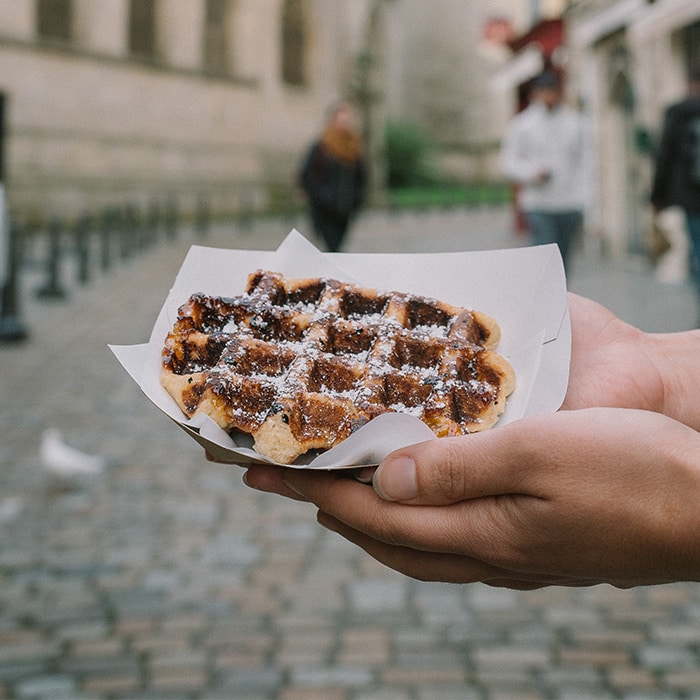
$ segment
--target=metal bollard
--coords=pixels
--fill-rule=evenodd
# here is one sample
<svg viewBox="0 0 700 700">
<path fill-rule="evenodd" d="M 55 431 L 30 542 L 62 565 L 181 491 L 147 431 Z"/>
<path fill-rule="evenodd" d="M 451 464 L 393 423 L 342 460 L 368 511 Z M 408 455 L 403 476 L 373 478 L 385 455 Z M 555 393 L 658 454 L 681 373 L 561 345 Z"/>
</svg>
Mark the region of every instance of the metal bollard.
<svg viewBox="0 0 700 700">
<path fill-rule="evenodd" d="M 200 194 L 197 199 L 197 207 L 195 215 L 195 230 L 197 237 L 204 238 L 208 235 L 210 222 L 210 215 L 208 202 L 204 194 Z"/>
<path fill-rule="evenodd" d="M 161 225 L 161 208 L 159 202 L 156 200 L 152 200 L 149 205 L 148 210 L 146 224 L 146 229 L 147 243 L 149 246 L 158 242 Z"/>
<path fill-rule="evenodd" d="M 165 205 L 165 213 L 164 217 L 165 225 L 165 235 L 167 240 L 174 240 L 177 238 L 178 228 L 178 208 L 177 199 L 175 194 L 171 194 L 168 198 Z"/>
<path fill-rule="evenodd" d="M 135 252 L 139 252 L 144 246 L 143 229 L 142 229 L 140 212 L 138 206 L 134 204 L 127 204 L 124 211 L 124 225 L 126 229 L 125 234 L 127 240 L 130 253 Z"/>
<path fill-rule="evenodd" d="M 252 227 L 254 206 L 253 201 L 253 196 L 249 188 L 244 188 L 240 194 L 239 201 L 238 222 L 238 226 L 241 231 L 247 234 L 251 231 Z"/>
<path fill-rule="evenodd" d="M 19 289 L 20 283 L 19 274 L 21 266 L 21 230 L 18 223 L 14 220 L 10 220 L 7 244 L 7 268 L 2 289 L 0 316 L 0 341 L 17 341 L 25 339 L 28 335 L 28 331 L 21 318 L 19 307 Z"/>
<path fill-rule="evenodd" d="M 77 281 L 81 284 L 85 284 L 89 281 L 90 273 L 90 236 L 91 218 L 89 214 L 85 213 L 77 220 L 74 230 L 75 244 L 75 248 L 77 259 Z"/>
<path fill-rule="evenodd" d="M 107 208 L 102 213 L 100 224 L 100 267 L 102 271 L 107 271 L 111 266 L 112 233 L 115 227 L 116 215 L 113 209 Z"/>
<path fill-rule="evenodd" d="M 57 219 L 52 219 L 49 224 L 48 229 L 48 246 L 46 264 L 46 273 L 47 277 L 45 285 L 37 290 L 36 295 L 41 298 L 46 298 L 61 299 L 67 296 L 66 292 L 61 282 L 61 269 L 62 247 L 61 243 L 62 229 L 62 223 Z"/>
<path fill-rule="evenodd" d="M 116 227 L 118 232 L 119 250 L 119 255 L 122 260 L 127 259 L 131 253 L 129 242 L 128 228 L 124 208 L 119 208 L 116 212 Z"/>
<path fill-rule="evenodd" d="M 120 232 L 121 254 L 122 259 L 127 259 L 138 250 L 139 244 L 138 223 L 136 211 L 133 205 L 128 204 L 121 210 L 120 225 Z"/>
</svg>

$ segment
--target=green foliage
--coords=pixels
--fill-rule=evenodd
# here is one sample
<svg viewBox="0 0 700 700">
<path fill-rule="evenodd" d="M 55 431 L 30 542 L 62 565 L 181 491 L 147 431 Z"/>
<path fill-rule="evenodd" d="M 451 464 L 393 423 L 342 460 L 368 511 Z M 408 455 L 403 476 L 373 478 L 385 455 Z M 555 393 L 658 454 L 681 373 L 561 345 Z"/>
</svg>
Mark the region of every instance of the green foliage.
<svg viewBox="0 0 700 700">
<path fill-rule="evenodd" d="M 433 147 L 424 131 L 418 126 L 412 123 L 404 121 L 391 121 L 386 124 L 385 133 L 385 149 L 387 180 L 387 184 L 390 189 L 395 188 L 430 184 L 435 182 L 436 178 L 432 162 L 432 155 Z"/>
<path fill-rule="evenodd" d="M 388 200 L 391 207 L 403 209 L 425 209 L 439 207 L 443 208 L 457 206 L 473 207 L 486 206 L 502 206 L 512 203 L 512 191 L 510 185 L 504 182 L 483 182 L 481 183 L 466 183 L 462 185 L 450 184 L 394 188 L 390 190 Z"/>
</svg>

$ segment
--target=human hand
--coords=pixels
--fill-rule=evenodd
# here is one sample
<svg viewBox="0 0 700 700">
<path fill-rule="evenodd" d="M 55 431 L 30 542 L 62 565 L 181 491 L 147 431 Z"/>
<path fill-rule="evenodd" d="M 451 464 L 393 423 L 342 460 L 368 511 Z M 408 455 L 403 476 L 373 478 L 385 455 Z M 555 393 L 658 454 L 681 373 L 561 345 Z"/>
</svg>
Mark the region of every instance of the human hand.
<svg viewBox="0 0 700 700">
<path fill-rule="evenodd" d="M 653 344 L 647 334 L 622 321 L 606 308 L 587 298 L 569 293 L 568 302 L 571 319 L 572 335 L 571 361 L 568 387 L 562 408 L 575 409 L 600 406 L 642 409 L 663 412 L 663 381 L 651 352 Z"/>
<path fill-rule="evenodd" d="M 245 478 L 252 487 L 310 501 L 319 508 L 319 522 L 352 541 L 385 565 L 414 578 L 459 583 L 482 581 L 490 585 L 524 589 L 553 585 L 582 586 L 605 582 L 621 587 L 700 578 L 700 545 L 696 536 L 700 522 L 700 438 L 695 431 L 664 416 L 648 412 L 616 409 L 596 409 L 562 412 L 521 420 L 493 431 L 426 442 L 399 450 L 387 458 L 374 474 L 374 490 L 340 473 L 253 466 Z"/>
<path fill-rule="evenodd" d="M 700 330 L 661 334 L 646 333 L 622 321 L 611 312 L 593 301 L 570 293 L 568 297 L 572 331 L 571 365 L 567 391 L 562 408 L 575 409 L 599 406 L 642 409 L 661 413 L 700 431 L 700 402 L 696 401 L 700 390 Z"/>
</svg>

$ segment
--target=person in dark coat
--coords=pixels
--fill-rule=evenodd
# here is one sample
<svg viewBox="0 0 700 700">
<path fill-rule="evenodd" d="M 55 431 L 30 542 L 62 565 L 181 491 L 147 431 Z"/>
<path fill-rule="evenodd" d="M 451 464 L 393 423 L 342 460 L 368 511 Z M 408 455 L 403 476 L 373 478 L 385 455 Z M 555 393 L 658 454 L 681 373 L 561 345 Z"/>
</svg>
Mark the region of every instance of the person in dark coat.
<svg viewBox="0 0 700 700">
<path fill-rule="evenodd" d="M 691 244 L 694 280 L 700 297 L 700 69 L 690 74 L 686 98 L 670 106 L 665 113 L 655 161 L 655 170 L 650 200 L 657 213 L 670 206 L 678 206 L 686 213 L 687 229 Z"/>
<path fill-rule="evenodd" d="M 300 186 L 308 197 L 312 226 L 317 236 L 322 239 L 329 251 L 336 252 L 342 248 L 352 218 L 364 203 L 366 191 L 366 168 L 363 151 L 363 143 L 358 127 L 358 118 L 354 106 L 349 101 L 342 101 L 332 108 L 320 139 L 313 143 L 303 161 L 299 177 Z"/>
</svg>

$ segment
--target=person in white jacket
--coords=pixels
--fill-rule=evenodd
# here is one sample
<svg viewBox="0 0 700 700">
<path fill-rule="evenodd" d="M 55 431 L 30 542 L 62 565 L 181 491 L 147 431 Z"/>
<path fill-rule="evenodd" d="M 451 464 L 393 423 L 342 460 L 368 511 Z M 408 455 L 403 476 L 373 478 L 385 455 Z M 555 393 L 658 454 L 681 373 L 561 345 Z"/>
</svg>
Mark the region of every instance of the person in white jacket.
<svg viewBox="0 0 700 700">
<path fill-rule="evenodd" d="M 589 205 L 591 186 L 590 177 L 591 147 L 586 121 L 583 115 L 563 102 L 561 81 L 555 73 L 546 71 L 534 79 L 528 107 L 513 118 L 506 129 L 501 148 L 501 168 L 506 177 L 518 186 L 518 200 L 530 232 L 532 243 L 536 245 L 558 243 L 565 266 L 569 267 L 572 244 L 582 227 L 584 214 Z"/>
</svg>

